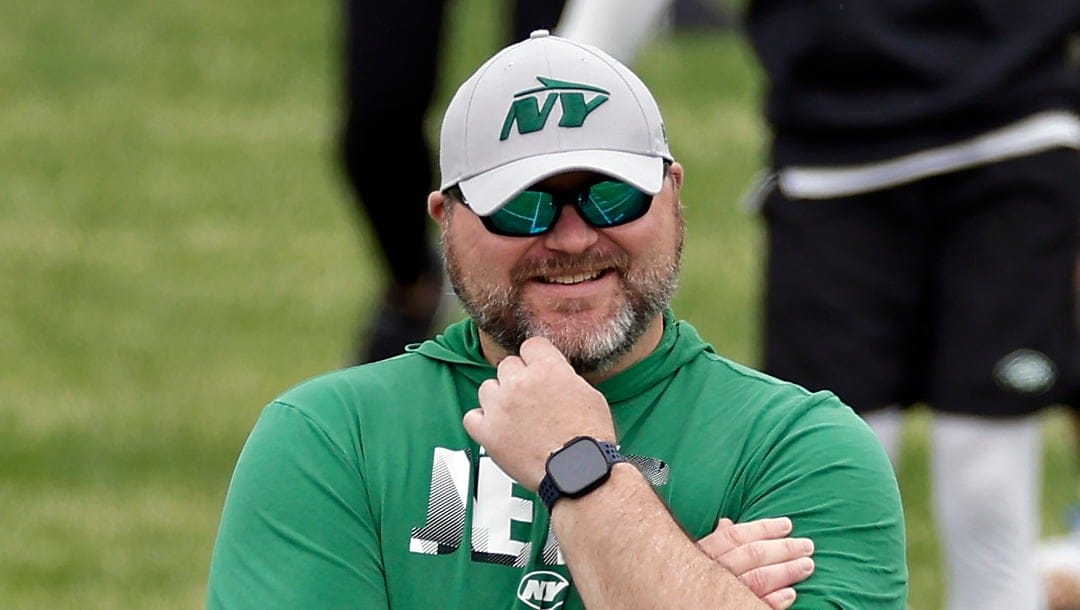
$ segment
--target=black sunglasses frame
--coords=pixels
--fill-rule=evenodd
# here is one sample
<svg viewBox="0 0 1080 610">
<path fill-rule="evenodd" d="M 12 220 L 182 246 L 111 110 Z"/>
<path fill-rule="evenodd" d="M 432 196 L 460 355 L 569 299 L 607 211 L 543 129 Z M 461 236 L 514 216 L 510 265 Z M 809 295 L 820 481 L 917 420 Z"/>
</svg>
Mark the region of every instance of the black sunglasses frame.
<svg viewBox="0 0 1080 610">
<path fill-rule="evenodd" d="M 654 196 L 638 191 L 647 198 L 637 213 L 623 217 L 612 223 L 595 223 L 582 211 L 582 203 L 587 200 L 594 186 L 607 182 L 623 182 L 613 178 L 601 178 L 575 189 L 560 191 L 532 188 L 526 189 L 522 194 L 532 191 L 550 195 L 555 206 L 554 213 L 549 225 L 544 230 L 534 233 L 515 233 L 506 231 L 497 226 L 491 216 L 478 216 L 482 223 L 489 232 L 500 236 L 525 238 L 541 236 L 550 232 L 558 222 L 563 208 L 571 203 L 576 206 L 580 217 L 591 227 L 599 229 L 611 228 L 627 224 L 643 217 L 650 211 Z M 466 207 L 470 207 L 458 185 L 454 185 L 444 191 L 449 197 L 462 203 Z M 665 160 L 663 166 L 663 179 L 666 180 L 671 161 Z"/>
</svg>

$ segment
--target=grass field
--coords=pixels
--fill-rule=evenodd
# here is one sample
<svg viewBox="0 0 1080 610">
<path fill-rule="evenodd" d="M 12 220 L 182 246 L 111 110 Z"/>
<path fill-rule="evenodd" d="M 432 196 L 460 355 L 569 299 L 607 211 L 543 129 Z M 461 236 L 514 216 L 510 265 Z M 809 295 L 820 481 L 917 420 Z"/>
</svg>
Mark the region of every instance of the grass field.
<svg viewBox="0 0 1080 610">
<path fill-rule="evenodd" d="M 0 608 L 47 610 L 200 608 L 217 519 L 233 461 L 261 405 L 295 381 L 345 363 L 357 321 L 370 313 L 381 271 L 365 227 L 359 229 L 332 154 L 337 96 L 337 4 L 242 0 L 98 1 L 94 2 L 16 2 L 0 6 Z M 659 97 L 675 153 L 687 168 L 688 261 L 675 307 L 723 352 L 752 365 L 756 351 L 760 226 L 736 202 L 762 160 L 764 133 L 758 112 L 760 79 L 748 50 L 738 36 L 665 37 L 644 53 L 637 68 Z M 911 420 L 901 479 L 908 512 L 913 609 L 938 608 L 942 586 L 926 494 L 924 417 Z M 483 0 L 465 0 L 452 9 L 444 83 L 457 83 L 497 45 L 499 16 Z M 1048 419 L 1046 532 L 1060 532 L 1059 514 L 1075 494 L 1073 446 L 1056 414 Z"/>
</svg>

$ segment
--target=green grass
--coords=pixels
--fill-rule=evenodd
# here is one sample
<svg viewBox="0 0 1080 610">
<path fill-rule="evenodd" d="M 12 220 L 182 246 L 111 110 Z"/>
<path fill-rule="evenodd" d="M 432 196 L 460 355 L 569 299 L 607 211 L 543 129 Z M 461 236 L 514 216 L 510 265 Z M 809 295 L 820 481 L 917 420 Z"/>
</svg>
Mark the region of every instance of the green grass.
<svg viewBox="0 0 1080 610">
<path fill-rule="evenodd" d="M 369 313 L 382 275 L 366 228 L 358 227 L 333 155 L 338 77 L 336 3 L 99 0 L 93 3 L 23 2 L 0 6 L 0 470 L 0 607 L 20 609 L 168 609 L 201 607 L 210 550 L 228 477 L 240 445 L 262 405 L 293 382 L 344 363 L 358 321 Z M 756 362 L 761 227 L 736 204 L 763 156 L 765 136 L 759 114 L 760 74 L 739 38 L 705 36 L 662 39 L 642 56 L 638 67 L 664 107 L 674 151 L 687 168 L 688 261 L 675 307 L 725 353 L 743 362 Z M 913 609 L 937 608 L 941 587 L 926 495 L 924 418 L 911 422 L 901 486 L 908 504 Z M 499 15 L 479 0 L 453 5 L 440 101 L 497 45 Z M 1047 452 L 1047 532 L 1061 531 L 1058 515 L 1074 495 L 1074 447 L 1055 416 Z"/>
</svg>

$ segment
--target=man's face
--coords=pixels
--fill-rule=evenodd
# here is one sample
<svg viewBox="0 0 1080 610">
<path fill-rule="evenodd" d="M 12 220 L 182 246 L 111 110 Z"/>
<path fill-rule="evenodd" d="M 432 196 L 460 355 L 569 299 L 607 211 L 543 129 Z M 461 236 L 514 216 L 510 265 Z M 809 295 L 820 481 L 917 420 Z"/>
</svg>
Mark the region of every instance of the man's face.
<svg viewBox="0 0 1080 610">
<path fill-rule="evenodd" d="M 443 246 L 451 281 L 466 310 L 485 334 L 508 353 L 516 353 L 523 340 L 536 334 L 548 338 L 581 374 L 603 372 L 618 362 L 661 314 L 674 294 L 681 257 L 684 227 L 676 186 L 681 183 L 681 167 L 673 164 L 647 215 L 624 225 L 603 229 L 592 228 L 582 219 L 574 205 L 564 205 L 557 223 L 548 234 L 532 237 L 505 237 L 488 232 L 474 213 L 458 202 L 445 202 Z M 597 179 L 595 173 L 575 172 L 558 175 L 542 182 L 538 187 L 553 191 L 569 190 Z"/>
</svg>

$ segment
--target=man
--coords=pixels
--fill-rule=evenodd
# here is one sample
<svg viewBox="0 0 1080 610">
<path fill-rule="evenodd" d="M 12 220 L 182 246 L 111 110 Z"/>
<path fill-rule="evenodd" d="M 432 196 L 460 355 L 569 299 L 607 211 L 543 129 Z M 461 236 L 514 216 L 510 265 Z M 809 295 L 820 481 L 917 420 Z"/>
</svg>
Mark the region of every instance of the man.
<svg viewBox="0 0 1080 610">
<path fill-rule="evenodd" d="M 897 486 L 886 456 L 868 427 L 830 392 L 814 394 L 722 359 L 668 309 L 676 285 L 684 230 L 679 197 L 684 171 L 670 154 L 659 109 L 645 85 L 631 71 L 597 49 L 540 32 L 490 58 L 457 92 L 443 119 L 440 157 L 442 188 L 428 197 L 428 210 L 441 227 L 449 276 L 470 317 L 400 357 L 331 374 L 299 385 L 267 407 L 243 450 L 229 491 L 211 566 L 209 605 L 213 608 L 789 608 L 904 608 L 907 591 L 903 523 Z"/>
</svg>

